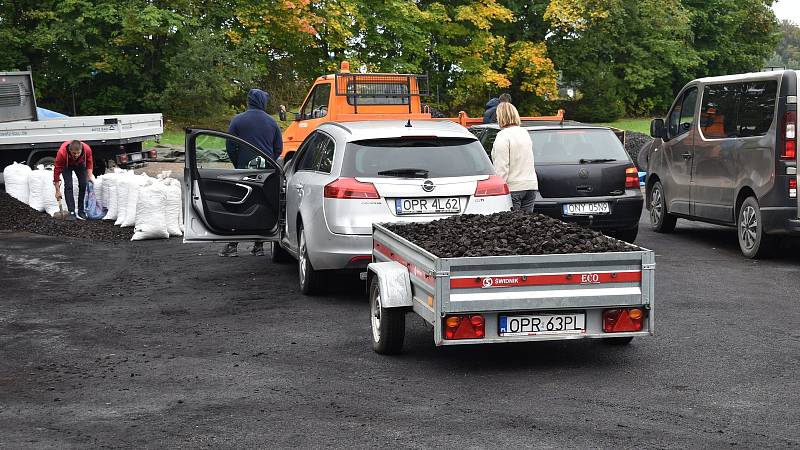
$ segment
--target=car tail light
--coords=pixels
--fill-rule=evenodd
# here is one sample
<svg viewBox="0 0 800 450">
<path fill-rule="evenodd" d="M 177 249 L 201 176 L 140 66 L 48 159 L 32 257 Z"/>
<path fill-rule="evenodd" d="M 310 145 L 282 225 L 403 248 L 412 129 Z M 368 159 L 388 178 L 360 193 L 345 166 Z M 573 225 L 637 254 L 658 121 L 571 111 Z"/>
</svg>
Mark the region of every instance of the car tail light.
<svg viewBox="0 0 800 450">
<path fill-rule="evenodd" d="M 508 186 L 501 177 L 494 175 L 485 180 L 478 181 L 474 196 L 479 197 L 489 196 L 508 195 L 510 191 Z"/>
<path fill-rule="evenodd" d="M 789 180 L 788 187 L 789 197 L 792 198 L 796 198 L 797 196 L 797 187 L 798 181 L 796 177 L 794 178 L 790 178 Z"/>
<path fill-rule="evenodd" d="M 639 188 L 640 186 L 639 178 L 638 173 L 638 169 L 635 167 L 627 167 L 625 173 L 625 188 Z"/>
<path fill-rule="evenodd" d="M 603 311 L 603 331 L 607 333 L 641 331 L 643 327 L 644 311 L 639 308 L 623 308 L 621 309 L 611 309 Z"/>
<path fill-rule="evenodd" d="M 466 339 L 481 339 L 485 337 L 485 318 L 481 315 L 451 315 L 445 317 L 444 321 L 445 329 L 444 331 L 445 339 L 451 340 Z"/>
<path fill-rule="evenodd" d="M 347 199 L 377 199 L 381 197 L 372 183 L 361 182 L 353 178 L 339 178 L 324 187 L 324 198 Z"/>
<path fill-rule="evenodd" d="M 117 159 L 120 164 L 124 164 L 128 163 L 129 159 L 127 155 L 119 155 L 118 154 Z"/>
<path fill-rule="evenodd" d="M 784 116 L 783 125 L 784 147 L 781 156 L 782 159 L 796 159 L 797 155 L 797 113 L 794 111 L 787 111 Z"/>
<path fill-rule="evenodd" d="M 158 155 L 158 154 L 157 150 L 153 149 L 152 149 L 148 151 L 148 155 L 150 159 L 157 159 Z"/>
</svg>

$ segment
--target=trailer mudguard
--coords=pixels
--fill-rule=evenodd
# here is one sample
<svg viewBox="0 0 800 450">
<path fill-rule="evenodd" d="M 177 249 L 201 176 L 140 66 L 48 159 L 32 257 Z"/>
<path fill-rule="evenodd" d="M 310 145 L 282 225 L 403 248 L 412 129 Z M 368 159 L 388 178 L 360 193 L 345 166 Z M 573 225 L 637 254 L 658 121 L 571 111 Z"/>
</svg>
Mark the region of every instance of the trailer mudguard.
<svg viewBox="0 0 800 450">
<path fill-rule="evenodd" d="M 383 308 L 412 307 L 412 299 L 410 279 L 408 269 L 404 266 L 394 261 L 388 262 L 370 263 L 367 268 L 370 273 L 369 280 L 376 276 L 380 287 L 381 299 L 381 304 Z"/>
</svg>

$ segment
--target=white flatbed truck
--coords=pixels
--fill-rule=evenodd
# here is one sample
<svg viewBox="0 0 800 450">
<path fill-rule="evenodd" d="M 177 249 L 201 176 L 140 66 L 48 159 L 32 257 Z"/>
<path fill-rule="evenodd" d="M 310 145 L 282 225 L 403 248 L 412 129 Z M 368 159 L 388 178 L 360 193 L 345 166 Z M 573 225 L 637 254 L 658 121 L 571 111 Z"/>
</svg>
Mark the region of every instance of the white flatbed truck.
<svg viewBox="0 0 800 450">
<path fill-rule="evenodd" d="M 47 166 L 53 164 L 56 151 L 64 141 L 78 139 L 85 142 L 93 148 L 96 175 L 102 174 L 110 163 L 123 167 L 137 167 L 158 156 L 142 150 L 142 142 L 149 139 L 159 139 L 163 132 L 163 118 L 161 113 L 70 117 L 42 120 L 38 119 L 33 82 L 31 72 L 0 72 L 0 171 L 13 161 L 26 163 L 32 167 L 42 164 Z"/>
<path fill-rule="evenodd" d="M 440 258 L 379 224 L 373 226 L 373 263 L 369 264 L 367 275 L 374 351 L 384 354 L 399 353 L 403 346 L 406 314 L 413 311 L 433 327 L 433 341 L 437 346 L 592 338 L 605 339 L 608 343 L 627 344 L 635 337 L 654 334 L 654 252 L 643 248 L 626 252 L 448 258 Z"/>
</svg>

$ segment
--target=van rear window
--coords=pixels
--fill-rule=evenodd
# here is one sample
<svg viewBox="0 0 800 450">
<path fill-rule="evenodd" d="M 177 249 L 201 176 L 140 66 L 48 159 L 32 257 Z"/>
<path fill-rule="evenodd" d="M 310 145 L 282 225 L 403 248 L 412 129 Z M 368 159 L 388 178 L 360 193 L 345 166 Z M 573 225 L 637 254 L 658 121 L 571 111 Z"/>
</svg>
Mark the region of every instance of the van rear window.
<svg viewBox="0 0 800 450">
<path fill-rule="evenodd" d="M 705 86 L 704 91 L 699 124 L 704 137 L 710 139 L 762 136 L 769 131 L 774 118 L 777 95 L 777 80 L 772 80 L 761 81 L 717 84 Z"/>
</svg>

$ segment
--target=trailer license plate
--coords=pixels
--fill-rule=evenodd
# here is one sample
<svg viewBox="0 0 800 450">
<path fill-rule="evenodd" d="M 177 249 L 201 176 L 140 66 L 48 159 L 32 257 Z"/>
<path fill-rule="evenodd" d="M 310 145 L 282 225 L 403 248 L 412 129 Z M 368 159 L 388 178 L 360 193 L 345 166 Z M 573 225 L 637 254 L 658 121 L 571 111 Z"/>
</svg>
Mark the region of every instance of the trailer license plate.
<svg viewBox="0 0 800 450">
<path fill-rule="evenodd" d="M 133 153 L 131 154 L 130 155 L 130 160 L 133 161 L 137 161 L 137 162 L 142 160 L 142 155 L 139 153 Z"/>
<path fill-rule="evenodd" d="M 563 215 L 567 216 L 570 215 L 583 215 L 606 214 L 610 214 L 610 206 L 608 202 L 594 202 L 592 203 L 576 203 L 564 204 L 562 205 L 563 211 Z"/>
<path fill-rule="evenodd" d="M 457 214 L 461 212 L 460 202 L 460 198 L 456 197 L 443 197 L 441 198 L 417 198 L 395 199 L 396 212 L 398 215 L 417 214 Z"/>
<path fill-rule="evenodd" d="M 572 313 L 568 314 L 551 314 L 508 316 L 499 316 L 499 336 L 525 336 L 542 335 L 565 334 L 580 334 L 586 331 L 584 313 Z"/>
</svg>

